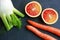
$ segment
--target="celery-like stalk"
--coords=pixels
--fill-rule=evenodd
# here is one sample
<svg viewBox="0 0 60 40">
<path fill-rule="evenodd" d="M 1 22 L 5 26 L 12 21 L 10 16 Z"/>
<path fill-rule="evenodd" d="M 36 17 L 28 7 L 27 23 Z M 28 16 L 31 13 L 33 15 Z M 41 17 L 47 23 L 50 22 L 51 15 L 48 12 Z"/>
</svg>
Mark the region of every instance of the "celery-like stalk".
<svg viewBox="0 0 60 40">
<path fill-rule="evenodd" d="M 5 15 L 2 15 L 1 18 L 8 32 L 13 26 L 10 22 L 10 25 L 7 20 Z"/>
<path fill-rule="evenodd" d="M 13 18 L 17 21 L 16 26 L 17 28 L 21 28 L 21 24 L 22 26 L 21 22 L 22 24 L 21 19 L 19 20 L 17 16 L 14 14 L 10 15 L 15 17 Z"/>
<path fill-rule="evenodd" d="M 0 0 L 0 16 L 5 26 L 8 31 L 11 30 L 12 27 L 15 26 L 18 28 L 20 28 L 22 23 L 21 20 L 20 21 L 16 15 L 21 16 L 19 17 L 24 17 L 24 14 L 23 14 L 14 7 L 11 1 L 12 0 Z"/>
<path fill-rule="evenodd" d="M 24 17 L 24 14 L 23 14 L 15 8 L 14 7 L 13 12 L 14 12 L 19 16 Z"/>
</svg>

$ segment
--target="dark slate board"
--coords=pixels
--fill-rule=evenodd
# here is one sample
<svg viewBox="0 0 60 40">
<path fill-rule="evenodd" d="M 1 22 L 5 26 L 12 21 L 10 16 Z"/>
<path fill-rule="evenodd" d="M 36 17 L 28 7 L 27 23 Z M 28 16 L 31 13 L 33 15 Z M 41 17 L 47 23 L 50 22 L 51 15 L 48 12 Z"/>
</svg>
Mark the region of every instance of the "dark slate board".
<svg viewBox="0 0 60 40">
<path fill-rule="evenodd" d="M 29 2 L 33 0 L 12 0 L 13 4 L 15 7 L 16 8 L 21 11 L 21 12 L 25 14 L 25 16 L 26 17 L 22 18 L 23 23 L 22 21 L 23 24 L 21 29 L 19 31 L 18 29 L 14 27 L 15 28 L 11 28 L 13 29 L 7 32 L 4 28 L 2 21 L 0 19 L 0 40 L 42 40 L 42 39 L 38 37 L 31 32 L 27 30 L 25 26 L 28 24 L 27 21 L 28 19 L 33 20 L 42 24 L 43 24 L 47 25 L 42 21 L 41 16 L 36 18 L 31 18 L 26 15 L 24 11 L 25 5 Z M 52 8 L 56 9 L 58 11 L 59 17 L 58 21 L 54 24 L 50 26 L 52 26 L 58 28 L 60 28 L 59 24 L 60 26 L 60 0 L 34 0 L 37 1 L 40 3 L 41 3 L 43 9 L 51 7 Z M 51 33 L 41 30 L 39 30 L 54 37 L 58 39 L 59 40 L 60 40 L 60 37 L 57 36 Z"/>
</svg>

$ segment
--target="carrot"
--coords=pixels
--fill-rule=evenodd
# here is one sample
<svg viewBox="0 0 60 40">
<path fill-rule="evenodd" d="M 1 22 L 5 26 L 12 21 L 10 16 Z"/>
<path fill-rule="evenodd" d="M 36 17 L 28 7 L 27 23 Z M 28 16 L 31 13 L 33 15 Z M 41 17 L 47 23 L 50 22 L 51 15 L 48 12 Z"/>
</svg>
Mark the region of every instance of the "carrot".
<svg viewBox="0 0 60 40">
<path fill-rule="evenodd" d="M 41 29 L 52 33 L 58 36 L 60 36 L 60 29 L 49 26 L 43 25 L 33 21 L 29 20 L 28 21 L 29 23 L 35 27 Z"/>
<path fill-rule="evenodd" d="M 58 40 L 56 39 L 51 36 L 41 32 L 34 27 L 33 26 L 27 25 L 26 28 L 31 31 L 38 36 L 44 39 L 45 40 Z"/>
</svg>

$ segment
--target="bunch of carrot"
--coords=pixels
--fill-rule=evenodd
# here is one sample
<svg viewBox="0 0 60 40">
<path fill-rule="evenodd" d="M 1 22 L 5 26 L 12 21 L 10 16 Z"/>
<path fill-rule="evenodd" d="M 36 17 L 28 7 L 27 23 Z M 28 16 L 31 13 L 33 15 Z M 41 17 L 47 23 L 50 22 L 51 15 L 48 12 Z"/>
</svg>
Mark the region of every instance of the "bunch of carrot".
<svg viewBox="0 0 60 40">
<path fill-rule="evenodd" d="M 38 23 L 30 20 L 28 20 L 28 23 L 30 23 L 33 26 L 27 25 L 26 28 L 31 31 L 38 36 L 44 39 L 44 40 L 57 40 L 57 39 L 55 39 L 55 38 L 47 34 L 41 32 L 38 30 L 36 28 L 42 29 L 43 30 L 50 32 L 58 36 L 60 36 L 60 29 L 49 26 L 43 25 Z M 34 27 L 33 27 L 34 26 Z M 35 28 L 36 27 L 36 28 Z"/>
</svg>

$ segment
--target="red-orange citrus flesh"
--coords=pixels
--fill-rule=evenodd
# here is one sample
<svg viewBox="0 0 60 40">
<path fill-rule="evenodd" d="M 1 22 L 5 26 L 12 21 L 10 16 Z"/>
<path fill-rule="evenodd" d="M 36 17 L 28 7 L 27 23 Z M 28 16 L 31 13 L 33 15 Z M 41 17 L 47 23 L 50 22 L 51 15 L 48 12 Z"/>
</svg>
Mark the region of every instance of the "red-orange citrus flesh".
<svg viewBox="0 0 60 40">
<path fill-rule="evenodd" d="M 35 1 L 31 1 L 33 2 L 30 2 L 26 5 L 25 10 L 26 14 L 31 17 L 38 17 L 41 13 L 42 9 L 41 5 L 37 2 Z"/>
<path fill-rule="evenodd" d="M 57 11 L 51 8 L 45 8 L 47 9 L 43 10 L 42 14 L 42 18 L 45 23 L 48 24 L 53 24 L 57 21 L 58 17 L 58 15 Z"/>
</svg>

